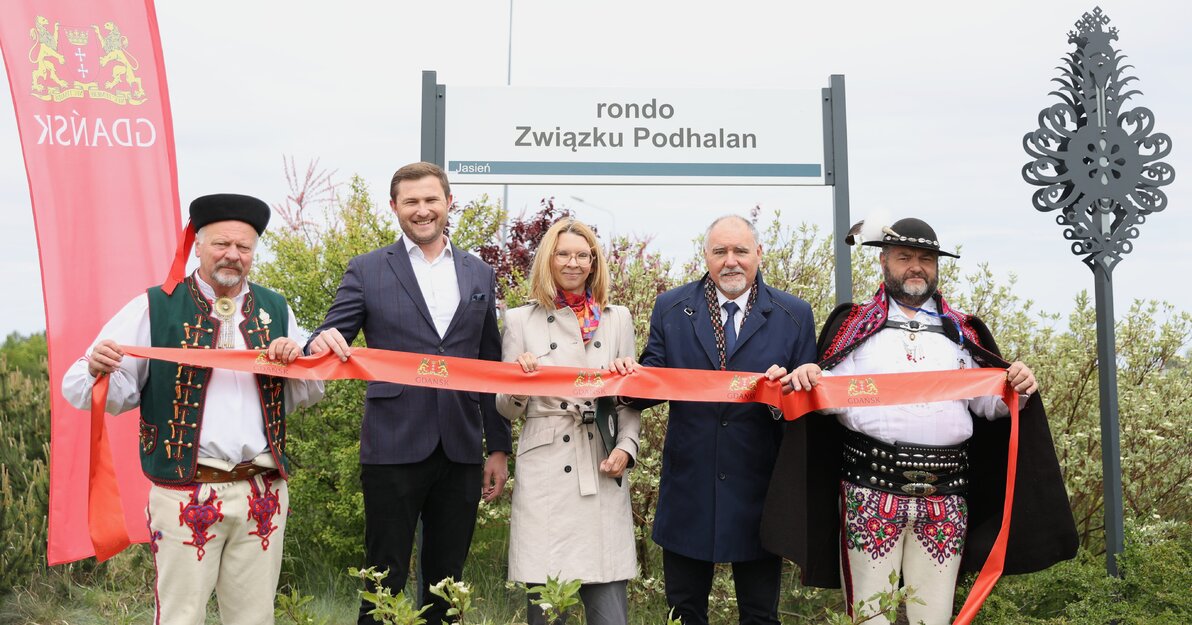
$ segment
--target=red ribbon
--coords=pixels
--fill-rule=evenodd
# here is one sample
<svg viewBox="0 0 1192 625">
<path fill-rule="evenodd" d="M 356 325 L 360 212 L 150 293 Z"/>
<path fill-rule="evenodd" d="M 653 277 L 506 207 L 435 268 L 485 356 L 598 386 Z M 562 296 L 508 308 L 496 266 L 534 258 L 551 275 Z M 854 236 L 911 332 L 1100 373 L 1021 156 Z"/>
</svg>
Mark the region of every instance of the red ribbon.
<svg viewBox="0 0 1192 625">
<path fill-rule="evenodd" d="M 179 233 L 179 241 L 171 267 L 161 288 L 165 294 L 171 295 L 175 289 L 185 278 L 185 270 L 196 235 L 196 231 L 189 220 Z"/>
<path fill-rule="evenodd" d="M 97 561 L 102 562 L 117 554 L 131 544 L 124 519 L 105 420 L 105 407 L 108 394 L 110 376 L 105 374 L 98 377 L 92 391 L 90 430 L 90 455 L 88 499 L 88 527 Z"/>
<path fill-rule="evenodd" d="M 251 373 L 310 380 L 358 379 L 471 392 L 580 397 L 625 396 L 649 399 L 736 403 L 761 402 L 781 409 L 787 421 L 826 408 L 890 405 L 964 399 L 988 395 L 1002 396 L 1010 410 L 1011 426 L 1003 520 L 993 547 L 954 625 L 969 625 L 1003 571 L 1013 497 L 1018 444 L 1018 400 L 1002 369 L 971 369 L 918 373 L 823 377 L 813 391 L 782 394 L 780 384 L 757 373 L 644 367 L 626 376 L 611 370 L 545 366 L 527 375 L 517 364 L 355 347 L 346 363 L 329 352 L 296 360 L 288 365 L 270 361 L 264 351 L 192 349 L 121 346 L 126 355 Z M 103 410 L 108 376 L 100 377 L 93 392 L 92 421 L 91 524 L 97 554 L 117 552 L 128 544 L 127 534 L 116 534 L 112 518 L 118 519 L 120 533 L 124 533 L 123 518 L 117 499 L 103 495 L 115 482 L 110 460 L 95 448 L 103 443 L 103 433 L 94 430 L 103 427 Z"/>
</svg>

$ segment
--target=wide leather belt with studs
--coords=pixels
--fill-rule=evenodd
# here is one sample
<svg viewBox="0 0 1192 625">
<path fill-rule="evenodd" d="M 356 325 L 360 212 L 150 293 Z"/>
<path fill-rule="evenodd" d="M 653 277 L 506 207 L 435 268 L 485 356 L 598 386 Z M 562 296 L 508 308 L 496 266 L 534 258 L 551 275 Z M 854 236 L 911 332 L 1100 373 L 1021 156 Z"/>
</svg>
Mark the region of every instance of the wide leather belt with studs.
<svg viewBox="0 0 1192 625">
<path fill-rule="evenodd" d="M 842 472 L 844 479 L 858 485 L 895 494 L 917 496 L 965 494 L 968 483 L 967 443 L 955 446 L 933 446 L 898 443 L 891 445 L 846 428 L 843 447 Z"/>
</svg>

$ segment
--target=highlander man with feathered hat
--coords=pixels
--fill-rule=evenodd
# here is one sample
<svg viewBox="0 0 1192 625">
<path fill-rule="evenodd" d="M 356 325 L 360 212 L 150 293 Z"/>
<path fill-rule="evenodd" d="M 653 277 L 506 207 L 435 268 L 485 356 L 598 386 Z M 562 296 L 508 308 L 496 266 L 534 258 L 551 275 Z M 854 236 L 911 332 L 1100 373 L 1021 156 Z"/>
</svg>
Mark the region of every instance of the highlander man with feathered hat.
<svg viewBox="0 0 1192 625">
<path fill-rule="evenodd" d="M 908 602 L 907 613 L 910 623 L 949 624 L 958 573 L 979 570 L 988 556 L 1001 523 L 1009 432 L 1008 408 L 1000 397 L 976 398 L 892 406 L 849 407 L 812 414 L 789 424 L 768 493 L 762 528 L 763 545 L 800 565 L 806 586 L 843 587 L 848 610 L 890 588 L 890 575 L 895 572 L 923 603 Z M 1009 574 L 1036 571 L 1076 555 L 1077 535 L 1033 371 L 1023 363 L 1004 361 L 988 329 L 980 319 L 952 309 L 937 290 L 940 256 L 959 257 L 942 249 L 935 231 L 921 219 L 907 218 L 867 233 L 855 226 L 847 242 L 879 247 L 884 282 L 869 302 L 840 305 L 829 317 L 818 340 L 819 362 L 801 366 L 782 380 L 788 391 L 814 388 L 821 376 L 935 372 L 975 367 L 1002 367 L 1019 397 L 1021 412 L 1018 468 L 1005 570 Z M 888 623 L 881 615 L 872 622 Z"/>
</svg>

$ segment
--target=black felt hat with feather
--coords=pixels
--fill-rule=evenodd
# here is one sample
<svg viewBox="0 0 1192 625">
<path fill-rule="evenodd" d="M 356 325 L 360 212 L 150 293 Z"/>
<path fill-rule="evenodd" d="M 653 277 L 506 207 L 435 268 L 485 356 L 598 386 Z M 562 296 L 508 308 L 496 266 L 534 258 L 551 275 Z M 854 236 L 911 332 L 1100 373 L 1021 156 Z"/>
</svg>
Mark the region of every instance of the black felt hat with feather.
<svg viewBox="0 0 1192 625">
<path fill-rule="evenodd" d="M 900 246 L 931 250 L 942 256 L 960 258 L 957 254 L 942 250 L 937 236 L 933 228 L 921 219 L 913 218 L 904 218 L 888 226 L 882 224 L 870 223 L 864 220 L 854 225 L 847 234 L 845 240 L 850 245 L 860 244 L 870 246 Z"/>
</svg>

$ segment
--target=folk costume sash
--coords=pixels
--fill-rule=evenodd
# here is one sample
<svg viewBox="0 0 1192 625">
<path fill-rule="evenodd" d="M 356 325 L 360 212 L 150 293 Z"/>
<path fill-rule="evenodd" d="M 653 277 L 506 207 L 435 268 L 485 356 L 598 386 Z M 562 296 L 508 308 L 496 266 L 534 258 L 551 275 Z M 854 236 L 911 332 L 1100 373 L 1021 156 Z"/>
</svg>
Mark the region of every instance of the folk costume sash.
<svg viewBox="0 0 1192 625">
<path fill-rule="evenodd" d="M 838 331 L 826 345 L 819 346 L 823 355 L 820 364 L 823 369 L 831 369 L 841 362 L 849 353 L 870 337 L 883 329 L 888 318 L 888 297 L 882 284 L 871 301 L 861 304 L 846 304 L 842 306 L 851 306 L 850 312 Z M 953 341 L 962 344 L 982 365 L 998 367 L 1006 366 L 1003 360 L 982 346 L 977 332 L 971 324 L 971 316 L 953 310 L 937 291 L 932 297 L 936 300 L 939 315 L 944 318 L 943 331 Z"/>
<path fill-rule="evenodd" d="M 527 375 L 518 364 L 362 348 L 355 349 L 346 363 L 327 352 L 285 365 L 270 361 L 263 352 L 243 350 L 198 350 L 121 346 L 128 356 L 156 359 L 203 367 L 215 367 L 297 379 L 360 379 L 474 392 L 598 397 L 620 395 L 652 399 L 743 403 L 758 402 L 781 408 L 788 421 L 821 409 L 854 405 L 890 405 L 967 398 L 988 395 L 1002 396 L 1010 408 L 1011 428 L 1003 520 L 995 544 L 954 625 L 968 625 L 1002 573 L 1009 530 L 1017 462 L 1019 414 L 1017 396 L 1002 369 L 972 369 L 926 374 L 891 374 L 825 377 L 813 391 L 783 395 L 779 383 L 766 380 L 763 375 L 724 371 L 644 368 L 624 377 L 614 371 L 547 366 Z M 98 546 L 111 537 L 104 534 L 110 512 L 92 506 L 91 533 Z M 103 466 L 93 467 L 92 487 L 103 486 Z M 106 396 L 107 375 L 96 381 L 94 397 Z M 102 413 L 102 403 L 93 404 L 93 410 Z M 103 436 L 93 431 L 93 441 Z"/>
</svg>

